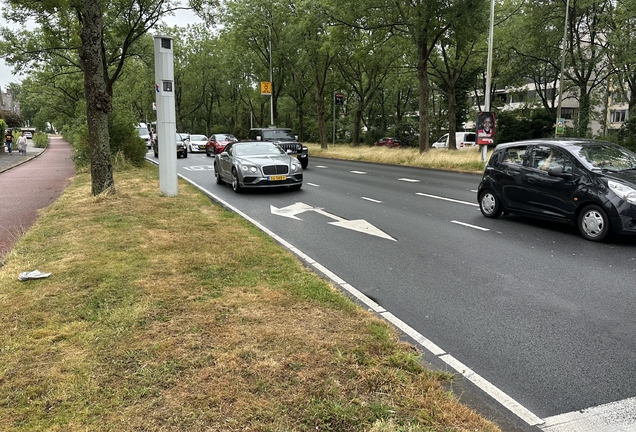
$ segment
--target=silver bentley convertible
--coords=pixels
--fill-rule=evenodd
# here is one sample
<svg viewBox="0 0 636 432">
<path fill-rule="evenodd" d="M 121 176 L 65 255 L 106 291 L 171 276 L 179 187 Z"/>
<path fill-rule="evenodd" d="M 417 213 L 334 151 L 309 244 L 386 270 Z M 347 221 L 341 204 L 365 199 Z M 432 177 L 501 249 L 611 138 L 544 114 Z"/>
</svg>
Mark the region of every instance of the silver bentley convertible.
<svg viewBox="0 0 636 432">
<path fill-rule="evenodd" d="M 281 187 L 288 187 L 293 190 L 297 190 L 302 187 L 303 177 L 301 163 L 274 143 L 262 141 L 245 141 L 228 143 L 223 152 L 215 155 L 214 166 L 215 179 L 217 184 L 230 183 L 235 192 L 239 192 L 244 188 Z"/>
</svg>

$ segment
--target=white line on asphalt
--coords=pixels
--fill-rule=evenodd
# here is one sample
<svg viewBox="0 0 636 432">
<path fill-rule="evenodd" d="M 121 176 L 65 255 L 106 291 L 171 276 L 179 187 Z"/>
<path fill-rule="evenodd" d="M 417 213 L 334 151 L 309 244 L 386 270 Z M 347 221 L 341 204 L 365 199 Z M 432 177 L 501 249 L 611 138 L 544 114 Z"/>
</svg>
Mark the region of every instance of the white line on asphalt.
<svg viewBox="0 0 636 432">
<path fill-rule="evenodd" d="M 483 391 L 488 394 L 513 413 L 530 425 L 536 426 L 542 424 L 542 420 L 499 389 L 451 356 L 438 346 L 389 312 L 351 285 L 284 239 L 273 232 L 257 221 L 203 187 L 179 174 L 178 176 L 182 178 L 226 208 L 236 213 L 251 223 L 298 257 L 308 265 L 355 298 L 371 310 L 377 313 L 413 339 L 425 349 L 435 355 L 459 373 L 474 383 Z"/>
<path fill-rule="evenodd" d="M 477 226 L 462 222 L 454 220 L 452 220 L 451 223 L 453 223 L 468 227 L 483 231 L 489 231 L 489 229 Z"/>
<path fill-rule="evenodd" d="M 418 195 L 436 199 L 448 201 L 478 207 L 478 204 L 459 200 L 452 199 L 444 197 L 432 195 L 421 193 L 416 193 L 416 195 Z"/>
<path fill-rule="evenodd" d="M 633 415 L 636 411 L 636 397 L 623 400 L 581 410 L 549 417 L 544 419 L 545 423 L 539 428 L 546 432 L 594 432 L 601 431 L 624 432 L 632 432 L 636 430 L 636 416 Z"/>
<path fill-rule="evenodd" d="M 311 183 L 304 183 L 310 186 L 316 187 L 320 187 L 319 185 Z"/>
<path fill-rule="evenodd" d="M 366 172 L 361 171 L 357 171 L 353 170 L 355 171 L 350 171 L 351 173 L 364 175 L 368 173 Z"/>
<path fill-rule="evenodd" d="M 371 198 L 365 197 L 360 197 L 364 200 L 365 200 L 377 203 L 383 203 L 382 201 L 376 200 Z"/>
<path fill-rule="evenodd" d="M 315 167 L 315 168 L 319 168 L 324 169 L 329 168 L 326 166 L 318 165 L 316 166 Z"/>
<path fill-rule="evenodd" d="M 396 180 L 400 181 L 416 183 L 416 182 L 420 182 L 420 180 L 415 179 L 403 178 L 399 178 Z"/>
<path fill-rule="evenodd" d="M 472 190 L 470 191 L 476 193 L 479 191 L 475 189 L 476 190 Z"/>
</svg>

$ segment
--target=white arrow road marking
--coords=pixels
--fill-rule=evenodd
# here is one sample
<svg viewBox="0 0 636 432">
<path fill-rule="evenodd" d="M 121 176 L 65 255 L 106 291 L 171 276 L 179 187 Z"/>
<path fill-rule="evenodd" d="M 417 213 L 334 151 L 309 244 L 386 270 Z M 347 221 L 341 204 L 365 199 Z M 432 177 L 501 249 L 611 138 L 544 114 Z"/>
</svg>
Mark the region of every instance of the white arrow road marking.
<svg viewBox="0 0 636 432">
<path fill-rule="evenodd" d="M 274 214 L 298 220 L 302 220 L 296 216 L 296 214 L 302 213 L 302 212 L 315 209 L 313 207 L 300 202 L 288 206 L 279 209 L 271 205 L 270 206 L 271 213 Z"/>
<path fill-rule="evenodd" d="M 416 195 L 418 195 L 436 199 L 448 201 L 478 207 L 478 204 L 459 200 L 452 199 L 444 197 L 432 195 L 421 193 L 416 193 Z"/>
<path fill-rule="evenodd" d="M 202 166 L 192 166 L 182 167 L 186 170 L 191 171 L 202 171 L 213 170 L 213 166 L 211 165 L 204 165 Z"/>
<path fill-rule="evenodd" d="M 545 423 L 538 427 L 542 430 L 548 432 L 569 432 L 573 431 L 582 432 L 610 431 L 617 432 L 628 432 L 636 430 L 636 418 L 633 413 L 636 412 L 636 398 L 631 398 L 578 411 L 553 416 L 544 419 Z"/>
<path fill-rule="evenodd" d="M 350 171 L 351 173 L 364 175 L 368 173 L 367 172 L 359 171 Z"/>
<path fill-rule="evenodd" d="M 400 181 L 416 183 L 416 182 L 420 182 L 420 180 L 415 179 L 403 178 L 399 178 L 396 180 Z"/>
<path fill-rule="evenodd" d="M 382 201 L 376 200 L 371 198 L 365 197 L 360 197 L 364 200 L 365 200 L 377 203 L 382 203 Z"/>
<path fill-rule="evenodd" d="M 302 220 L 295 215 L 307 211 L 314 211 L 337 221 L 335 222 L 330 222 L 330 224 L 344 228 L 368 234 L 394 241 L 397 241 L 390 236 L 366 221 L 361 219 L 357 220 L 348 220 L 327 212 L 320 208 L 316 208 L 306 204 L 299 202 L 280 209 L 270 205 L 270 213 L 298 220 Z"/>
<path fill-rule="evenodd" d="M 451 223 L 453 223 L 468 227 L 473 228 L 479 230 L 485 231 L 489 231 L 489 229 L 477 226 L 462 222 L 454 220 L 452 220 Z"/>
</svg>

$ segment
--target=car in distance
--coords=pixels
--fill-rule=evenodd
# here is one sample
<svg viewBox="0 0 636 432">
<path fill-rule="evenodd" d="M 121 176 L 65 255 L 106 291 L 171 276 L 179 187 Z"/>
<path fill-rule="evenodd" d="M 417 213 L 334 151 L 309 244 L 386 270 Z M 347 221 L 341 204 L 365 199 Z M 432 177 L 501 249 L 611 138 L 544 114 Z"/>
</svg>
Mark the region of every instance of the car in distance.
<svg viewBox="0 0 636 432">
<path fill-rule="evenodd" d="M 303 171 L 300 161 L 291 155 L 291 150 L 284 151 L 276 144 L 264 141 L 240 141 L 228 143 L 223 152 L 215 155 L 214 166 L 215 180 L 217 184 L 230 183 L 234 191 L 238 193 L 245 188 L 266 188 L 286 186 L 293 190 L 297 190 L 302 187 L 303 177 Z"/>
<path fill-rule="evenodd" d="M 482 214 L 490 219 L 509 213 L 567 223 L 576 226 L 585 240 L 602 241 L 610 234 L 636 235 L 636 153 L 614 143 L 590 139 L 568 138 L 519 141 L 497 145 L 485 168 L 483 176 L 478 188 L 478 202 Z"/>
<path fill-rule="evenodd" d="M 176 147 L 177 157 L 187 158 L 187 147 L 185 143 L 185 138 L 180 133 L 176 133 L 175 138 L 175 143 Z M 153 142 L 153 148 L 154 156 L 158 158 L 159 156 L 158 148 L 160 137 L 158 136 Z"/>
<path fill-rule="evenodd" d="M 186 140 L 188 151 L 191 153 L 205 152 L 208 140 L 208 139 L 205 135 L 197 134 L 190 134 Z"/>
<path fill-rule="evenodd" d="M 401 142 L 396 138 L 390 137 L 383 137 L 374 143 L 374 146 L 385 146 L 391 148 L 395 147 L 399 147 L 401 146 Z"/>
<path fill-rule="evenodd" d="M 251 128 L 249 135 L 249 139 L 253 141 L 267 141 L 279 145 L 284 151 L 291 150 L 293 155 L 299 160 L 303 169 L 306 169 L 308 165 L 308 148 L 299 143 L 297 136 L 295 136 L 290 128 Z"/>
<path fill-rule="evenodd" d="M 137 131 L 140 137 L 145 143 L 148 149 L 150 149 L 152 145 L 151 139 L 151 135 L 146 123 L 139 123 L 136 128 Z"/>
<path fill-rule="evenodd" d="M 223 151 L 225 147 L 228 143 L 238 141 L 234 135 L 230 134 L 212 134 L 208 140 L 206 147 L 206 156 L 213 156 Z"/>
<path fill-rule="evenodd" d="M 456 149 L 467 149 L 472 148 L 476 146 L 476 132 L 456 132 Z M 446 133 L 431 145 L 432 148 L 440 149 L 449 147 L 450 135 Z"/>
</svg>

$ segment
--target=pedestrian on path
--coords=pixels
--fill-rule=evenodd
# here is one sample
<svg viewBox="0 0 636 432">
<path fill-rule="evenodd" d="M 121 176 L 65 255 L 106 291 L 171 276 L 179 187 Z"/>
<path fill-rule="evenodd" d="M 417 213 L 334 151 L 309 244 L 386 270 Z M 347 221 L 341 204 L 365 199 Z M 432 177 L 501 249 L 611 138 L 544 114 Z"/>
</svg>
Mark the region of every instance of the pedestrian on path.
<svg viewBox="0 0 636 432">
<path fill-rule="evenodd" d="M 20 156 L 21 155 L 26 155 L 27 141 L 26 137 L 23 135 L 21 135 L 18 139 L 17 144 Z"/>
<path fill-rule="evenodd" d="M 7 129 L 6 133 L 5 134 L 5 141 L 9 155 L 13 154 L 12 153 L 13 138 L 11 129 Z"/>
</svg>

